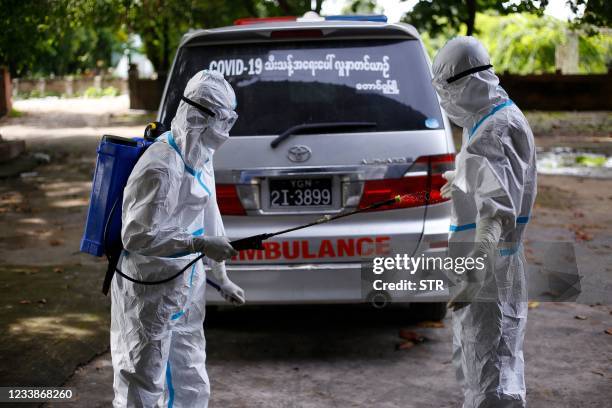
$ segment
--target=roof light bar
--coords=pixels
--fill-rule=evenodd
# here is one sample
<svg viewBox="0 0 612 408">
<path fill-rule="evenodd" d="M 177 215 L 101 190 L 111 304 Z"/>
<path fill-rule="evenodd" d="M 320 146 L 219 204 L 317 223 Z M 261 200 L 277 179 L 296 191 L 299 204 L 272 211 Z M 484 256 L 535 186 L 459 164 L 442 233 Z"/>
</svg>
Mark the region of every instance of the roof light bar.
<svg viewBox="0 0 612 408">
<path fill-rule="evenodd" d="M 326 16 L 324 20 L 333 21 L 362 21 L 379 22 L 386 23 L 388 20 L 385 15 L 332 15 L 330 16 Z"/>
<path fill-rule="evenodd" d="M 257 18 L 253 17 L 241 18 L 234 21 L 234 25 L 241 25 L 260 24 L 274 22 L 287 22 L 296 20 L 296 16 L 276 16 L 278 17 L 273 17 Z"/>
</svg>

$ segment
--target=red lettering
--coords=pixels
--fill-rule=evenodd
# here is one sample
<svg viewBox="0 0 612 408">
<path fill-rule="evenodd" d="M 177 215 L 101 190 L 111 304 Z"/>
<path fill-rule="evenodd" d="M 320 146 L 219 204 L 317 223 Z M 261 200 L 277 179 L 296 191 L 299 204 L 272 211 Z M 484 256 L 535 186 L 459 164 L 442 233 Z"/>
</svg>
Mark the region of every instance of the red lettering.
<svg viewBox="0 0 612 408">
<path fill-rule="evenodd" d="M 350 239 L 346 240 L 344 239 L 340 239 L 338 240 L 337 241 L 337 255 L 340 257 L 346 256 L 350 257 L 354 257 L 355 255 L 355 248 L 354 239 Z"/>
<path fill-rule="evenodd" d="M 368 256 L 373 254 L 374 250 L 370 247 L 368 250 L 364 249 L 365 244 L 372 244 L 373 240 L 370 238 L 365 237 L 363 238 L 359 238 L 357 241 L 357 251 L 360 256 Z"/>
<path fill-rule="evenodd" d="M 390 250 L 389 243 L 390 237 L 376 237 L 375 240 L 376 255 L 382 255 L 389 254 Z"/>
<path fill-rule="evenodd" d="M 319 249 L 319 255 L 318 253 L 319 258 L 328 257 L 335 257 L 334 248 L 331 241 L 326 239 L 321 242 L 321 245 Z"/>
<path fill-rule="evenodd" d="M 302 256 L 305 259 L 312 259 L 317 257 L 316 254 L 310 253 L 309 250 L 309 245 L 308 241 L 304 240 L 302 242 L 301 240 Z"/>
<path fill-rule="evenodd" d="M 264 245 L 265 251 L 265 255 L 266 259 L 277 259 L 281 257 L 280 246 L 281 245 L 277 242 L 265 242 Z"/>
<path fill-rule="evenodd" d="M 244 250 L 240 251 L 239 258 L 241 260 L 261 260 L 262 258 L 263 251 L 259 250 L 251 249 L 246 249 L 248 250 Z"/>
<path fill-rule="evenodd" d="M 299 242 L 297 241 L 293 241 L 289 242 L 285 240 L 282 244 L 282 249 L 283 257 L 287 259 L 295 259 L 299 257 L 300 255 L 299 246 Z M 289 247 L 291 243 L 292 248 Z M 293 251 L 291 254 L 291 248 Z"/>
</svg>

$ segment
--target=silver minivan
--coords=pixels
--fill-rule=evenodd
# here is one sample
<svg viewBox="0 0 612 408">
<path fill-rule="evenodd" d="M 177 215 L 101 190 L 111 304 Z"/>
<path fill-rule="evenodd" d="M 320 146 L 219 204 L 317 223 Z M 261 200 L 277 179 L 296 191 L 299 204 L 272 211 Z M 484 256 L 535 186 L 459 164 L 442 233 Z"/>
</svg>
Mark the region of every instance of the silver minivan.
<svg viewBox="0 0 612 408">
<path fill-rule="evenodd" d="M 227 265 L 231 278 L 245 289 L 250 304 L 360 303 L 365 301 L 361 286 L 361 260 L 394 252 L 411 255 L 440 256 L 446 251 L 449 225 L 450 203 L 441 197 L 442 173 L 454 166 L 454 147 L 450 128 L 431 83 L 430 62 L 416 29 L 408 24 L 386 24 L 385 19 L 336 16 L 332 18 L 255 20 L 242 20 L 232 27 L 193 31 L 185 35 L 177 51 L 160 106 L 158 120 L 169 127 L 188 79 L 201 69 L 221 71 L 236 91 L 238 119 L 228 140 L 214 156 L 218 200 L 228 236 L 233 239 L 280 230 L 312 221 L 326 214 L 336 214 L 400 195 L 407 195 L 399 206 L 368 212 L 283 235 L 265 242 L 263 250 L 244 250 Z M 444 316 L 445 306 L 431 303 L 416 305 L 433 313 L 432 317 Z M 215 292 L 210 290 L 207 297 L 212 304 L 223 302 Z"/>
</svg>

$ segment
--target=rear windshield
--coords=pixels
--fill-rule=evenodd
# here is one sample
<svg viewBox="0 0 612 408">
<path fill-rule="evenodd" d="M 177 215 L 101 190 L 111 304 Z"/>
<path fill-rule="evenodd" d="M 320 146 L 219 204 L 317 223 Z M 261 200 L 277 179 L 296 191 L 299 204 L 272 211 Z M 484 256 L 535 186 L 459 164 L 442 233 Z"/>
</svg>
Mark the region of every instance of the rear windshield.
<svg viewBox="0 0 612 408">
<path fill-rule="evenodd" d="M 198 70 L 209 69 L 222 72 L 236 91 L 238 120 L 231 132 L 231 136 L 256 135 L 276 135 L 295 125 L 326 122 L 375 122 L 377 127 L 362 128 L 358 131 L 371 132 L 433 129 L 442 128 L 441 112 L 430 80 L 430 76 L 422 48 L 416 40 L 346 40 L 279 43 L 197 46 L 186 47 L 181 50 L 170 81 L 161 119 L 169 127 L 187 82 Z"/>
</svg>

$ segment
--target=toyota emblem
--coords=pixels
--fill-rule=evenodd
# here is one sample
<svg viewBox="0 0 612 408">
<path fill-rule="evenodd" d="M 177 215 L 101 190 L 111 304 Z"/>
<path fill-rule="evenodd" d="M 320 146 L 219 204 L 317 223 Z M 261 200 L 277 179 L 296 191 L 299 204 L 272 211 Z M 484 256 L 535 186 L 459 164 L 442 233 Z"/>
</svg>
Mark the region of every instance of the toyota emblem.
<svg viewBox="0 0 612 408">
<path fill-rule="evenodd" d="M 303 145 L 298 145 L 291 147 L 288 151 L 288 159 L 293 162 L 304 162 L 310 159 L 312 153 L 311 149 L 307 146 Z"/>
</svg>

